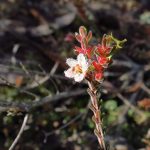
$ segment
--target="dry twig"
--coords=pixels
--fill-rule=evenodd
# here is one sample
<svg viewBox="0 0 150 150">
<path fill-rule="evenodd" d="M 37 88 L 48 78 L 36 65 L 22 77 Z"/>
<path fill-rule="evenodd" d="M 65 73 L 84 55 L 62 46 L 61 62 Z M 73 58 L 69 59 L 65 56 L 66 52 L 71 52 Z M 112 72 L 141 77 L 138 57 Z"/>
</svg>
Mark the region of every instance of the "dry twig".
<svg viewBox="0 0 150 150">
<path fill-rule="evenodd" d="M 17 136 L 10 147 L 9 150 L 13 150 L 18 142 L 24 130 L 28 120 L 29 116 L 29 114 L 26 114 L 23 121 L 22 125 L 19 132 Z"/>
<path fill-rule="evenodd" d="M 64 92 L 54 95 L 55 96 L 49 95 L 37 101 L 27 102 L 16 102 L 10 101 L 12 102 L 4 100 L 3 102 L 1 99 L 0 104 L 1 109 L 0 111 L 6 111 L 10 109 L 10 108 L 14 108 L 19 110 L 22 111 L 28 112 L 32 110 L 34 108 L 39 106 L 43 106 L 45 104 L 52 102 L 57 102 L 63 99 L 67 99 L 68 98 L 77 96 L 84 95 L 86 94 L 86 90 L 75 90 L 77 91 L 69 92 L 71 91 L 65 92 Z"/>
</svg>

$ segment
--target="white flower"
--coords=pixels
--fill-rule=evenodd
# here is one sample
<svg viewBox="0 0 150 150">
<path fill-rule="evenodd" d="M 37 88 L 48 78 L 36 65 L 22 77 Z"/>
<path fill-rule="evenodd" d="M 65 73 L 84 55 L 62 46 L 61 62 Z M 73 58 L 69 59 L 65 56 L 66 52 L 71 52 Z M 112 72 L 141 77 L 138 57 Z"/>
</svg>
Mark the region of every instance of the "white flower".
<svg viewBox="0 0 150 150">
<path fill-rule="evenodd" d="M 88 65 L 89 66 L 87 61 L 84 55 L 83 54 L 79 54 L 77 57 L 77 60 L 70 58 L 67 59 L 66 62 L 69 66 L 70 68 L 64 72 L 66 77 L 71 78 L 75 78 L 73 79 L 77 82 L 81 82 L 84 78 L 88 69 Z"/>
</svg>

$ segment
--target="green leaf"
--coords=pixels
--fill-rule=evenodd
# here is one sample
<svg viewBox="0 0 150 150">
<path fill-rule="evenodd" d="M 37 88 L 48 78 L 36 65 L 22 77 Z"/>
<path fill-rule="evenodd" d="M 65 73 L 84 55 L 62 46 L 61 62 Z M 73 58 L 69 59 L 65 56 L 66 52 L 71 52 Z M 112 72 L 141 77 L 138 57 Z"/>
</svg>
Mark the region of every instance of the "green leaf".
<svg viewBox="0 0 150 150">
<path fill-rule="evenodd" d="M 89 118 L 88 120 L 87 118 L 87 123 L 89 128 L 93 129 L 95 126 L 93 121 L 91 121 L 93 120 Z"/>
<path fill-rule="evenodd" d="M 106 110 L 111 111 L 116 109 L 117 107 L 117 102 L 114 100 L 107 100 L 109 101 L 105 102 L 104 107 Z"/>
<path fill-rule="evenodd" d="M 123 45 L 127 40 L 128 39 L 120 40 L 119 40 L 116 38 L 111 34 L 110 36 L 112 40 L 115 44 L 115 46 L 114 44 L 115 49 L 121 49 Z"/>
</svg>

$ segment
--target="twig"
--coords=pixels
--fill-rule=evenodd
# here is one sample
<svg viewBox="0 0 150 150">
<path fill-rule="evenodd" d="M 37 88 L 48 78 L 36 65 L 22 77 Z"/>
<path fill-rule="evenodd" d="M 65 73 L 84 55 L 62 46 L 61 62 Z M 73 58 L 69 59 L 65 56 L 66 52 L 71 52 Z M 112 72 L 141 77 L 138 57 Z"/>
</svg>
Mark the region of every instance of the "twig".
<svg viewBox="0 0 150 150">
<path fill-rule="evenodd" d="M 34 78 L 33 79 L 30 73 L 23 63 L 21 62 L 19 63 L 22 68 L 22 69 L 30 79 L 35 81 L 36 82 L 39 87 L 40 85 L 39 81 Z"/>
<path fill-rule="evenodd" d="M 40 98 L 35 94 L 33 93 L 18 87 L 17 86 L 13 84 L 8 81 L 6 80 L 8 79 L 3 78 L 5 77 L 0 76 L 0 81 L 1 79 L 4 83 L 5 82 L 6 85 L 14 88 L 20 92 L 20 93 L 24 93 L 29 95 L 35 98 L 35 100 L 38 100 Z"/>
<path fill-rule="evenodd" d="M 56 61 L 50 72 L 50 75 L 54 75 L 59 65 L 59 63 L 60 62 Z"/>
<path fill-rule="evenodd" d="M 67 99 L 68 98 L 77 96 L 84 95 L 86 94 L 86 90 L 78 90 L 74 91 L 71 92 L 69 90 L 68 92 L 64 92 L 54 95 L 49 95 L 43 98 L 38 101 L 26 102 L 16 102 L 10 101 L 12 102 L 4 100 L 3 102 L 1 99 L 0 103 L 0 107 L 4 109 L 2 109 L 0 111 L 5 110 L 5 111 L 10 109 L 11 108 L 20 109 L 18 110 L 28 112 L 32 109 L 36 107 L 41 106 L 48 103 L 53 102 L 57 102 L 63 99 Z"/>
<path fill-rule="evenodd" d="M 127 101 L 129 100 L 127 99 L 119 92 L 118 91 L 118 90 L 115 86 L 111 84 L 113 89 L 117 92 L 115 92 L 117 96 L 117 97 L 121 99 L 124 103 L 124 104 L 138 113 L 140 114 L 143 113 L 132 104 L 134 101 L 137 94 L 138 93 L 135 93 L 133 94 L 131 100 L 132 98 L 131 102 Z M 143 74 L 143 73 L 141 70 L 140 73 L 139 71 L 136 77 L 135 80 L 137 82 L 140 80 L 141 81 Z M 132 74 L 129 74 L 133 76 L 134 71 L 133 71 L 128 72 Z M 126 111 L 126 113 L 128 109 L 127 107 Z"/>
<path fill-rule="evenodd" d="M 117 93 L 117 97 L 119 97 L 124 103 L 126 105 L 134 111 L 140 115 L 143 115 L 143 112 L 130 103 L 121 93 Z"/>
<path fill-rule="evenodd" d="M 26 114 L 23 121 L 22 125 L 19 132 L 17 136 L 10 147 L 9 150 L 13 150 L 16 145 L 18 142 L 24 130 L 29 117 L 29 114 Z"/>
<path fill-rule="evenodd" d="M 142 82 L 141 88 L 146 92 L 148 92 L 146 93 L 150 95 L 150 89 L 146 86 L 144 82 Z"/>
</svg>

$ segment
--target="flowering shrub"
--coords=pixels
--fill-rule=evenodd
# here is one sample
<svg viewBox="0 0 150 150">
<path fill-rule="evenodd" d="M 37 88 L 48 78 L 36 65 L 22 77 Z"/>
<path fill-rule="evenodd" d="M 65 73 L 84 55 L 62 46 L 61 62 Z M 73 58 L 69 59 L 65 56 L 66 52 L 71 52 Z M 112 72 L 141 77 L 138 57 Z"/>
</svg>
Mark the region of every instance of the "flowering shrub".
<svg viewBox="0 0 150 150">
<path fill-rule="evenodd" d="M 126 40 L 120 41 L 116 39 L 111 35 L 104 35 L 100 43 L 94 46 L 90 44 L 90 42 L 92 38 L 92 33 L 91 31 L 87 32 L 86 28 L 82 26 L 79 29 L 79 33 L 75 33 L 75 36 L 77 40 L 80 44 L 80 48 L 79 46 L 75 46 L 75 52 L 78 54 L 77 59 L 77 60 L 70 58 L 68 58 L 66 62 L 69 66 L 70 68 L 66 71 L 65 72 L 65 76 L 69 78 L 75 78 L 73 79 L 77 82 L 81 82 L 84 79 L 86 79 L 90 81 L 95 81 L 99 82 L 102 81 L 104 75 L 104 71 L 109 65 L 112 61 L 112 55 L 116 49 L 121 48 L 123 48 L 121 46 L 125 41 Z"/>
<path fill-rule="evenodd" d="M 102 127 L 102 125 L 100 109 L 98 102 L 97 91 L 98 93 L 97 87 L 97 83 L 99 83 L 103 80 L 104 74 L 105 69 L 108 68 L 109 65 L 112 61 L 112 55 L 114 54 L 115 50 L 121 48 L 122 45 L 126 40 L 121 41 L 116 39 L 111 35 L 104 35 L 102 38 L 101 42 L 96 45 L 92 45 L 91 46 L 90 41 L 92 38 L 92 33 L 91 31 L 87 32 L 86 28 L 82 26 L 79 29 L 79 33 L 75 33 L 75 36 L 77 40 L 80 44 L 80 48 L 79 46 L 75 46 L 75 51 L 78 55 L 76 60 L 72 58 L 68 58 L 66 61 L 70 68 L 64 72 L 66 77 L 71 78 L 72 78 L 77 82 L 81 82 L 85 78 L 88 82 L 89 87 L 87 91 L 88 91 L 89 94 L 91 99 L 90 108 L 93 112 L 93 116 L 92 118 L 95 124 L 95 128 L 94 132 L 97 137 L 100 147 L 101 150 L 106 150 L 106 149 Z"/>
</svg>

